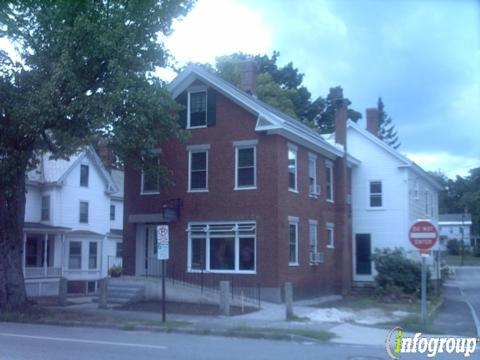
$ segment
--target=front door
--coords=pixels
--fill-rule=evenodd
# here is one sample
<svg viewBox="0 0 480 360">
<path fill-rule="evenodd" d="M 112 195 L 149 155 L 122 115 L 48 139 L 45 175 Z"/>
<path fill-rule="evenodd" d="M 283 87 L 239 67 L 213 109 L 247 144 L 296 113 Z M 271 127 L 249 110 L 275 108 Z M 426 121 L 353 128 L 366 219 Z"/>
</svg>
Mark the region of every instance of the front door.
<svg viewBox="0 0 480 360">
<path fill-rule="evenodd" d="M 371 249 L 371 234 L 355 234 L 355 280 L 360 281 L 368 281 L 372 280 L 372 272 Z"/>
</svg>

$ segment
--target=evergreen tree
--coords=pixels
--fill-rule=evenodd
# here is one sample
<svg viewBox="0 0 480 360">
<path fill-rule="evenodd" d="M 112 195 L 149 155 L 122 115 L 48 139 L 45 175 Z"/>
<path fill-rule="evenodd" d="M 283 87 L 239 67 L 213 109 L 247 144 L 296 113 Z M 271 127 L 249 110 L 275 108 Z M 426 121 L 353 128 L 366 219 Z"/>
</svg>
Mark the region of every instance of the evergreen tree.
<svg viewBox="0 0 480 360">
<path fill-rule="evenodd" d="M 390 116 L 386 113 L 383 101 L 381 97 L 379 97 L 377 105 L 378 110 L 379 114 L 379 138 L 389 145 L 393 147 L 394 149 L 398 149 L 401 144 L 396 130 L 392 120 Z"/>
</svg>

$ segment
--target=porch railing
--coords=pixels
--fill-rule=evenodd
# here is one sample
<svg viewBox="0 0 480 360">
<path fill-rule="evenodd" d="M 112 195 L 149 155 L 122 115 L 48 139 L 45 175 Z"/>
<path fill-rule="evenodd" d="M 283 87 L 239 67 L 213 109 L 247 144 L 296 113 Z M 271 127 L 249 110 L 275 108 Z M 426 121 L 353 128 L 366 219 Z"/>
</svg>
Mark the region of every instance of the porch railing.
<svg viewBox="0 0 480 360">
<path fill-rule="evenodd" d="M 62 272 L 61 268 L 53 267 L 25 267 L 25 269 L 24 274 L 25 278 L 34 278 L 55 277 L 61 277 L 62 273 Z"/>
</svg>

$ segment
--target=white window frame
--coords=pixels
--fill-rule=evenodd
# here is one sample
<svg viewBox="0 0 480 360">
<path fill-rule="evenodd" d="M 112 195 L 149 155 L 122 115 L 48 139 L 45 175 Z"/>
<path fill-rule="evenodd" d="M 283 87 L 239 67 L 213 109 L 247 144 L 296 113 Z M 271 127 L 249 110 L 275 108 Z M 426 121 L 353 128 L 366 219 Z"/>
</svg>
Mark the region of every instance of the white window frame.
<svg viewBox="0 0 480 360">
<path fill-rule="evenodd" d="M 205 239 L 205 270 L 202 272 L 225 274 L 256 274 L 257 265 L 257 244 L 256 221 L 216 221 L 214 222 L 189 222 L 187 230 L 188 236 L 187 272 L 194 273 L 201 273 L 202 269 L 192 269 L 192 239 L 197 238 Z M 234 270 L 222 269 L 210 269 L 210 239 L 217 237 L 226 237 L 223 235 L 219 235 L 215 236 L 215 234 L 209 231 L 209 226 L 212 225 L 233 225 L 235 229 L 231 238 L 233 238 L 235 242 L 235 258 L 234 262 L 235 262 Z M 254 270 L 240 270 L 240 239 L 245 238 L 254 238 Z M 243 224 L 251 224 L 254 228 L 255 234 L 241 234 L 238 226 Z M 205 227 L 205 236 L 193 235 L 191 231 L 190 232 L 191 227 L 196 225 L 201 225 Z"/>
<path fill-rule="evenodd" d="M 202 145 L 191 145 L 187 147 L 188 155 L 188 187 L 187 191 L 190 193 L 204 192 L 208 192 L 209 182 L 209 156 L 210 144 L 204 144 Z M 206 187 L 203 189 L 191 189 L 191 176 L 192 154 L 194 153 L 206 153 L 206 184 L 205 182 Z"/>
<path fill-rule="evenodd" d="M 257 140 L 248 140 L 246 141 L 242 141 L 234 142 L 235 150 L 235 185 L 234 190 L 253 190 L 257 188 L 257 169 L 256 150 L 256 146 L 258 142 Z M 254 170 L 254 181 L 253 185 L 243 186 L 238 186 L 238 158 L 239 150 L 243 149 L 253 149 L 253 154 L 254 160 L 253 164 Z"/>
<path fill-rule="evenodd" d="M 378 179 L 369 179 L 367 185 L 368 192 L 367 199 L 367 208 L 370 210 L 383 210 L 384 208 L 384 199 L 385 201 L 384 194 L 384 185 L 382 180 Z M 380 206 L 371 206 L 371 197 L 372 195 L 377 196 L 380 194 L 381 196 L 381 201 L 382 205 Z M 380 183 L 382 192 L 380 193 L 371 193 L 371 184 L 373 183 Z"/>
<path fill-rule="evenodd" d="M 309 254 L 315 253 L 314 254 L 318 253 L 318 221 L 314 220 L 310 220 L 308 221 L 309 225 Z M 310 265 L 316 265 L 316 263 L 310 260 Z M 312 246 L 312 239 L 313 241 L 313 245 L 315 246 Z M 310 259 L 312 258 L 310 255 Z M 312 231 L 313 228 L 313 233 Z M 312 237 L 313 234 L 313 239 Z"/>
<path fill-rule="evenodd" d="M 289 178 L 290 180 L 290 173 L 289 168 L 287 165 L 288 177 L 288 190 L 295 193 L 298 193 L 298 147 L 295 145 L 289 143 L 288 145 L 287 158 L 287 163 L 289 166 L 290 158 L 289 160 L 290 152 L 293 152 L 294 156 L 295 166 L 295 171 L 294 175 L 295 183 L 295 187 L 294 188 L 290 187 L 290 183 Z"/>
<path fill-rule="evenodd" d="M 309 153 L 308 156 L 308 180 L 309 192 L 309 196 L 314 198 L 318 198 L 320 194 L 320 188 L 317 179 L 317 157 L 314 153 Z M 312 184 L 310 184 L 310 179 L 312 178 L 313 180 L 313 189 L 319 188 L 318 193 L 315 193 L 315 190 L 312 191 Z M 311 164 L 313 164 L 313 177 L 310 176 L 311 168 Z"/>
<path fill-rule="evenodd" d="M 290 216 L 288 218 L 288 265 L 291 266 L 299 266 L 299 250 L 298 252 L 299 246 L 299 218 Z M 290 226 L 293 226 L 291 225 L 295 226 L 295 260 L 294 262 L 290 261 L 290 247 L 291 243 L 290 234 Z"/>
<path fill-rule="evenodd" d="M 88 163 L 81 163 L 80 166 L 80 173 L 79 186 L 81 187 L 88 188 L 90 183 L 90 167 Z M 87 169 L 86 185 L 82 185 L 82 167 L 86 167 Z"/>
<path fill-rule="evenodd" d="M 333 170 L 333 162 L 329 161 L 325 161 L 325 171 L 327 172 L 326 177 L 326 184 L 325 188 L 326 196 L 326 201 L 329 202 L 333 203 L 334 201 L 334 184 L 333 179 L 334 181 Z M 328 191 L 329 187 L 328 188 L 328 183 L 330 183 L 330 192 Z"/>
<path fill-rule="evenodd" d="M 140 195 L 156 195 L 160 194 L 160 176 L 159 174 L 158 185 L 158 190 L 153 190 L 145 191 L 144 188 L 144 172 L 142 168 L 141 175 L 141 188 Z M 159 155 L 160 153 L 160 149 L 154 149 L 153 151 L 156 155 L 157 153 L 157 162 L 159 166 L 160 164 L 160 159 Z"/>
<path fill-rule="evenodd" d="M 89 201 L 84 200 L 80 200 L 79 203 L 79 216 L 78 220 L 79 224 L 89 224 L 90 216 L 90 210 Z M 85 222 L 81 221 L 81 205 L 82 203 L 86 203 L 87 205 L 87 221 Z"/>
<path fill-rule="evenodd" d="M 326 223 L 326 247 L 329 248 L 333 249 L 335 246 L 335 230 L 334 232 L 335 227 L 334 223 Z M 331 239 L 331 244 L 330 242 Z"/>
<path fill-rule="evenodd" d="M 72 240 L 68 242 L 68 253 L 67 264 L 68 270 L 75 271 L 81 271 L 83 268 L 83 241 L 79 240 Z M 79 243 L 80 245 L 80 267 L 78 268 L 71 268 L 70 266 L 71 248 L 71 244 L 74 243 Z"/>
<path fill-rule="evenodd" d="M 187 101 L 187 129 L 195 129 L 204 128 L 208 127 L 208 95 L 207 88 L 204 86 L 195 86 L 197 87 L 192 87 L 188 90 Z M 206 104 L 205 113 L 205 125 L 195 126 L 190 126 L 190 119 L 191 115 L 190 110 L 191 98 L 191 94 L 197 93 L 201 93 L 199 92 L 204 92 L 205 94 L 205 106 Z"/>
<path fill-rule="evenodd" d="M 99 242 L 97 241 L 88 241 L 87 254 L 87 265 L 86 269 L 89 271 L 98 271 L 100 267 L 99 255 Z M 96 262 L 96 267 L 94 268 L 90 268 L 90 247 L 92 243 L 94 243 L 96 247 L 96 253 L 95 258 L 96 256 L 95 264 Z"/>
</svg>

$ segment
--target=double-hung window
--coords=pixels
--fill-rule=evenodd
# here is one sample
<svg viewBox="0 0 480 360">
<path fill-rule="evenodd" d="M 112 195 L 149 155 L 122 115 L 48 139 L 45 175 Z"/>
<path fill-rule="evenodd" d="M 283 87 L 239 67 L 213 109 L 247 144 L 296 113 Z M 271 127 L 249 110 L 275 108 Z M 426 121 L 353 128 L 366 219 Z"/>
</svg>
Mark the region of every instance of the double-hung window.
<svg viewBox="0 0 480 360">
<path fill-rule="evenodd" d="M 289 190 L 292 191 L 297 192 L 297 148 L 296 146 L 292 144 L 288 144 L 288 172 Z"/>
<path fill-rule="evenodd" d="M 201 90 L 199 91 L 190 91 L 188 94 L 188 128 L 207 127 L 207 90 Z"/>
<path fill-rule="evenodd" d="M 334 248 L 334 224 L 332 223 L 327 223 L 326 226 L 326 242 L 327 248 Z"/>
<path fill-rule="evenodd" d="M 154 156 L 148 160 L 146 160 L 144 168 L 142 171 L 141 184 L 141 194 L 158 194 L 160 191 L 160 173 L 159 171 L 160 161 L 158 156 Z"/>
<path fill-rule="evenodd" d="M 326 200 L 330 202 L 334 202 L 333 182 L 333 163 L 329 161 L 328 160 L 325 164 L 326 184 Z"/>
<path fill-rule="evenodd" d="M 85 201 L 80 201 L 79 210 L 79 222 L 82 223 L 88 223 L 89 219 L 89 203 Z"/>
<path fill-rule="evenodd" d="M 289 245 L 289 265 L 298 265 L 298 225 L 299 221 L 298 218 L 293 217 L 289 217 L 289 231 L 288 235 Z"/>
<path fill-rule="evenodd" d="M 208 191 L 208 153 L 209 145 L 192 145 L 187 148 L 189 151 L 189 178 L 188 185 L 189 183 L 188 191 L 193 192 L 204 191 Z"/>
<path fill-rule="evenodd" d="M 318 184 L 317 183 L 317 159 L 316 155 L 312 154 L 308 154 L 308 166 L 309 188 L 309 195 L 317 198 L 320 193 L 320 189 Z"/>
<path fill-rule="evenodd" d="M 256 186 L 256 146 L 257 140 L 253 141 L 240 141 L 234 143 L 235 147 L 235 189 L 254 189 Z"/>
<path fill-rule="evenodd" d="M 79 241 L 72 241 L 70 242 L 69 243 L 69 258 L 68 265 L 69 269 L 72 269 L 76 270 L 81 269 L 82 265 L 82 243 Z"/>
<path fill-rule="evenodd" d="M 41 220 L 44 221 L 49 221 L 50 219 L 50 196 L 46 195 L 47 196 L 42 196 L 41 201 Z"/>
<path fill-rule="evenodd" d="M 317 260 L 318 248 L 318 222 L 315 220 L 309 220 L 309 240 L 310 264 L 312 265 L 316 264 Z"/>
<path fill-rule="evenodd" d="M 369 207 L 374 208 L 379 208 L 383 207 L 383 191 L 382 182 L 377 180 L 373 181 L 369 181 Z"/>
<path fill-rule="evenodd" d="M 255 222 L 227 223 L 190 223 L 187 230 L 189 237 L 188 267 L 190 271 L 207 271 L 223 273 L 230 273 L 234 272 L 243 273 L 255 273 Z"/>
<path fill-rule="evenodd" d="M 93 269 L 97 269 L 97 246 L 98 246 L 97 242 L 89 242 L 89 246 L 88 269 L 93 270 Z"/>
</svg>

